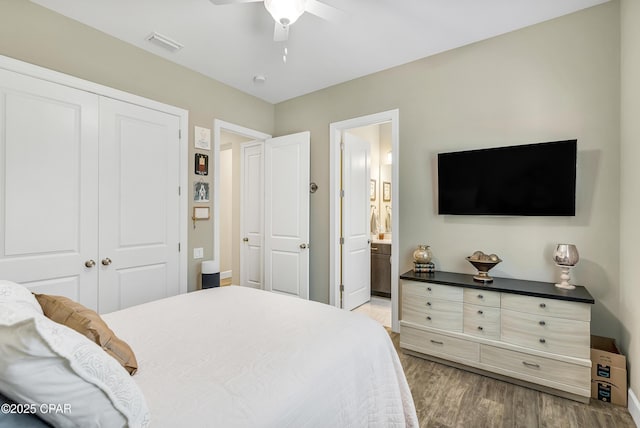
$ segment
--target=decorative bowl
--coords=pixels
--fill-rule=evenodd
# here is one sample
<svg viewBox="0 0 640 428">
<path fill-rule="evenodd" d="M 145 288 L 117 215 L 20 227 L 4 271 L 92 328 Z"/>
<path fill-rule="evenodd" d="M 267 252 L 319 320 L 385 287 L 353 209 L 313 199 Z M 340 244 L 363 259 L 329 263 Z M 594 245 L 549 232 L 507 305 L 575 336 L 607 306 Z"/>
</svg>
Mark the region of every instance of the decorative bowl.
<svg viewBox="0 0 640 428">
<path fill-rule="evenodd" d="M 473 276 L 473 280 L 485 283 L 494 281 L 492 277 L 488 275 L 488 271 L 503 260 L 499 259 L 496 255 L 491 255 L 496 257 L 489 259 L 483 259 L 475 258 L 472 256 L 466 257 L 466 260 L 474 266 L 478 270 L 478 274 Z"/>
</svg>

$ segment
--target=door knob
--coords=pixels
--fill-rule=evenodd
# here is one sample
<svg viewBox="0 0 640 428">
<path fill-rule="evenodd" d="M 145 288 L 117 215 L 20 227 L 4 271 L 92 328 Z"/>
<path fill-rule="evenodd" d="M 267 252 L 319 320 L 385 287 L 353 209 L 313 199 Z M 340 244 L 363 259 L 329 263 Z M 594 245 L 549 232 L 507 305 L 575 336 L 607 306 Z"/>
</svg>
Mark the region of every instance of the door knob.
<svg viewBox="0 0 640 428">
<path fill-rule="evenodd" d="M 244 239 L 243 237 L 243 242 L 248 242 L 249 240 L 248 236 L 247 238 L 246 236 Z"/>
<path fill-rule="evenodd" d="M 109 258 L 104 258 L 106 259 L 102 259 L 101 264 L 105 266 L 109 266 L 112 262 L 113 261 Z"/>
<path fill-rule="evenodd" d="M 298 246 L 302 249 L 306 249 L 308 247 L 307 244 L 303 243 Z"/>
<path fill-rule="evenodd" d="M 93 260 L 86 260 L 84 264 L 86 268 L 91 268 L 95 266 L 95 261 Z"/>
</svg>

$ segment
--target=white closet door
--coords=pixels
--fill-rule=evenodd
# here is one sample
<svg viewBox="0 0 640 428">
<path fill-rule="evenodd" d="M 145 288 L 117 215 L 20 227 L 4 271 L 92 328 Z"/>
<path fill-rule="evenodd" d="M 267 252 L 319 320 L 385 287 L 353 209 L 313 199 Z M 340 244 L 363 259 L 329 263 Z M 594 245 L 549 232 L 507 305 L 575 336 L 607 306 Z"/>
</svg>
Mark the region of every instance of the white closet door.
<svg viewBox="0 0 640 428">
<path fill-rule="evenodd" d="M 263 288 L 262 280 L 263 274 L 263 247 L 264 213 L 263 206 L 264 184 L 263 167 L 264 163 L 263 154 L 264 141 L 254 141 L 241 145 L 241 174 L 240 193 L 241 197 L 240 216 L 240 234 L 242 238 L 240 249 L 240 285 L 259 289 Z"/>
<path fill-rule="evenodd" d="M 310 166 L 310 132 L 304 132 L 265 140 L 265 149 L 265 289 L 271 291 L 300 297 L 304 299 L 309 299 L 309 188 Z"/>
<path fill-rule="evenodd" d="M 35 292 L 68 296 L 93 309 L 97 309 L 97 265 L 91 267 L 91 259 L 97 262 L 98 148 L 98 97 L 92 94 L 0 69 L 0 278 L 23 283 Z"/>
<path fill-rule="evenodd" d="M 179 132 L 179 117 L 107 98 L 100 98 L 100 200 L 99 253 L 98 267 L 100 272 L 99 281 L 100 312 L 108 312 L 178 294 L 179 290 Z"/>
</svg>

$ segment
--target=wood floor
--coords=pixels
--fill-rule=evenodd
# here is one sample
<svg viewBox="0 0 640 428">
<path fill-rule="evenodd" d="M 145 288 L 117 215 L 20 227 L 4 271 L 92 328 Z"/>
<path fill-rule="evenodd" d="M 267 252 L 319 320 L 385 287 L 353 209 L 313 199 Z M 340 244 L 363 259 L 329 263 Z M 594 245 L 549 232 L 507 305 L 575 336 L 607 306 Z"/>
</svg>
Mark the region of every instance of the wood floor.
<svg viewBox="0 0 640 428">
<path fill-rule="evenodd" d="M 576 402 L 447 366 L 405 354 L 399 348 L 399 334 L 389 332 L 400 357 L 409 384 L 412 392 L 421 428 L 450 428 L 513 427 L 532 428 L 536 427 L 587 428 L 593 427 L 612 428 L 635 428 L 635 424 L 626 408 L 592 400 L 589 405 Z"/>
</svg>

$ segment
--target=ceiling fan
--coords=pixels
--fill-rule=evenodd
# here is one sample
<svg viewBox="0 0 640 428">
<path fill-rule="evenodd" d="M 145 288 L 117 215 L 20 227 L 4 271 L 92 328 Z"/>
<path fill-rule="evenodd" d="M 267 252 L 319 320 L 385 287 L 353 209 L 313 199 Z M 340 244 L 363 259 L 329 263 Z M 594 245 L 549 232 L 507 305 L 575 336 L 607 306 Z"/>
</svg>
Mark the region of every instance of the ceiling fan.
<svg viewBox="0 0 640 428">
<path fill-rule="evenodd" d="M 285 41 L 288 39 L 289 27 L 305 12 L 309 13 L 329 21 L 336 21 L 342 17 L 343 12 L 329 5 L 316 0 L 209 0 L 216 5 L 223 5 L 254 2 L 263 2 L 266 9 L 271 15 L 275 21 L 274 34 L 274 41 Z"/>
</svg>

